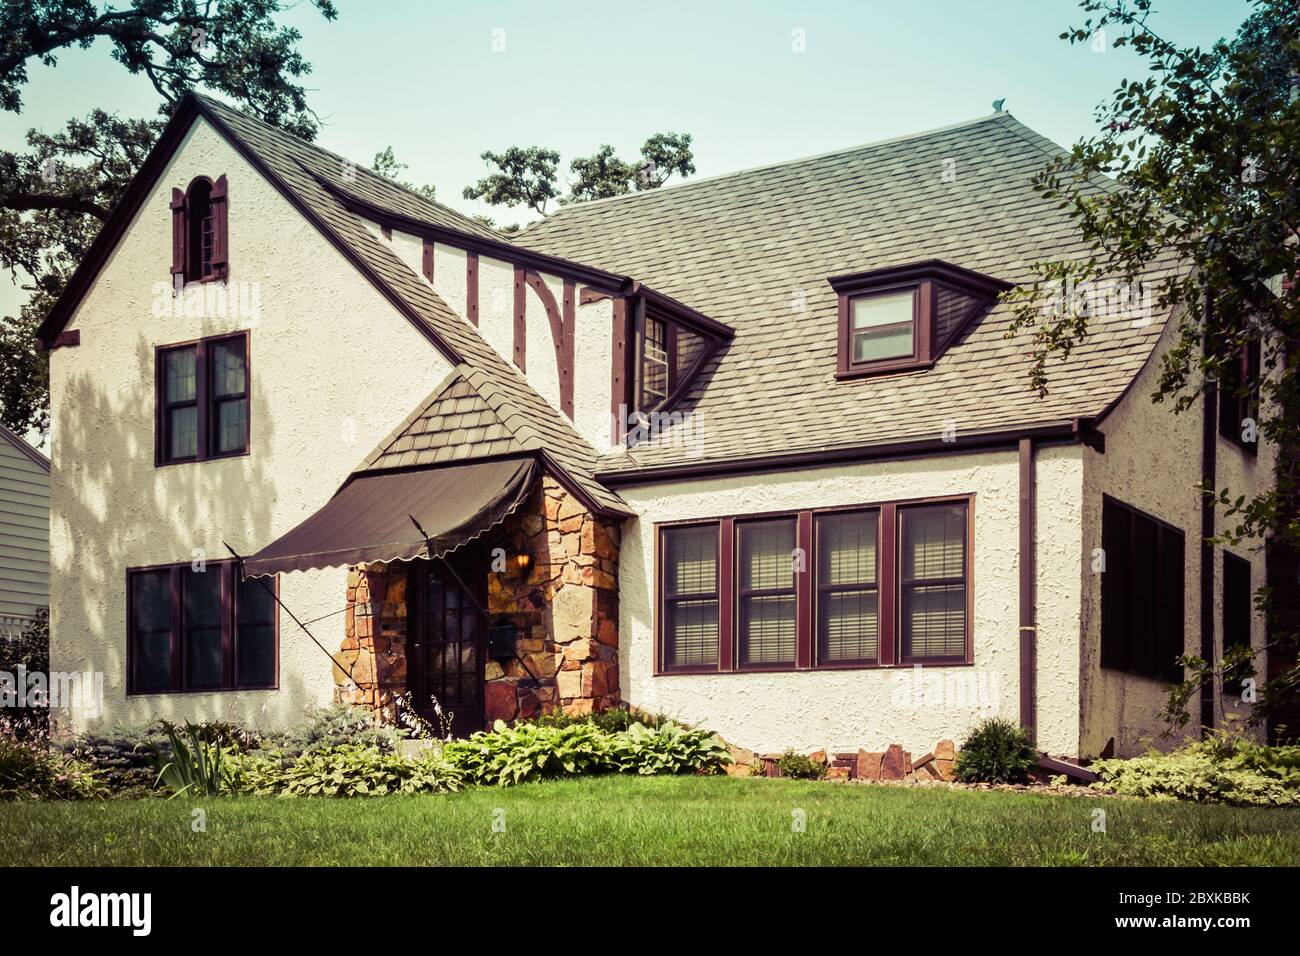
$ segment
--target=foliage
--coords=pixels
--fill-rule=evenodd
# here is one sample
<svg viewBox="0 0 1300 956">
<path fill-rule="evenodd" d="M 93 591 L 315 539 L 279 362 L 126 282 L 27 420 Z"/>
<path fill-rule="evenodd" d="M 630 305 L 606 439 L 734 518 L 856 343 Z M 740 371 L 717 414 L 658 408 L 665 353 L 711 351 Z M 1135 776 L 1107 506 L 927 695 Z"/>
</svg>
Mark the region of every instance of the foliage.
<svg viewBox="0 0 1300 956">
<path fill-rule="evenodd" d="M 416 185 L 399 177 L 409 167 L 407 163 L 397 162 L 391 144 L 382 151 L 375 154 L 371 169 L 374 173 L 392 181 L 398 185 L 431 201 L 436 199 L 436 189 L 432 184 Z"/>
<path fill-rule="evenodd" d="M 112 9 L 70 0 L 0 3 L 0 109 L 19 114 L 30 61 L 54 67 L 61 52 L 105 42 L 115 60 L 132 73 L 145 75 L 160 97 L 159 116 L 132 120 L 97 108 L 53 133 L 28 130 L 25 151 L 0 151 L 0 267 L 22 282 L 29 297 L 16 316 L 6 316 L 0 327 L 0 420 L 21 434 L 32 428 L 48 431 L 48 366 L 45 354 L 36 350 L 35 332 L 185 92 L 201 87 L 223 94 L 265 121 L 310 140 L 319 128 L 301 81 L 312 69 L 299 51 L 300 32 L 276 21 L 290 5 L 274 0 L 217 0 L 199 5 L 189 0 L 150 0 Z M 312 0 L 326 21 L 337 17 L 332 0 Z"/>
<path fill-rule="evenodd" d="M 246 792 L 262 795 L 351 797 L 360 796 L 379 796 L 397 793 L 438 793 L 458 790 L 461 786 L 461 772 L 434 751 L 418 757 L 383 752 L 368 746 L 342 745 L 317 750 L 302 755 L 284 767 L 272 757 L 255 755 L 237 760 L 238 785 Z"/>
<path fill-rule="evenodd" d="M 610 737 L 591 723 L 576 723 L 561 727 L 524 723 L 511 727 L 498 720 L 492 731 L 475 733 L 467 740 L 448 743 L 442 750 L 444 758 L 462 770 L 471 782 L 488 785 L 504 785 L 567 775 L 608 772 L 619 768 L 612 752 Z"/>
<path fill-rule="evenodd" d="M 1296 190 L 1295 145 L 1300 139 L 1300 23 L 1292 0 L 1259 0 L 1236 36 L 1202 47 L 1179 46 L 1156 31 L 1151 0 L 1083 0 L 1088 19 L 1060 35 L 1070 42 L 1131 48 L 1148 65 L 1144 78 L 1123 82 L 1097 112 L 1102 131 L 1049 162 L 1033 184 L 1040 196 L 1059 205 L 1077 226 L 1087 251 L 1080 259 L 1039 263 L 1035 280 L 1008 293 L 1014 316 L 1007 335 L 1032 328 L 1031 386 L 1044 393 L 1049 387 L 1048 359 L 1066 355 L 1091 332 L 1090 310 L 1060 295 L 1070 284 L 1151 289 L 1155 314 L 1173 313 L 1177 342 L 1162 356 L 1154 402 L 1171 400 L 1176 411 L 1187 410 L 1216 389 L 1232 390 L 1238 398 L 1261 395 L 1257 416 L 1240 424 L 1279 450 L 1276 486 L 1250 496 L 1222 485 L 1210 494 L 1226 525 L 1221 542 L 1268 538 L 1271 581 L 1293 580 L 1300 561 L 1300 288 L 1285 282 L 1300 270 L 1300 191 Z M 1300 608 L 1295 588 L 1259 592 L 1270 618 L 1270 655 L 1291 662 L 1257 689 L 1251 722 L 1263 721 L 1300 694 Z M 1191 677 L 1172 691 L 1165 714 L 1174 728 L 1188 724 L 1188 705 L 1225 667 L 1195 657 L 1184 660 Z M 1260 370 L 1242 370 L 1239 355 L 1255 342 L 1261 350 Z"/>
<path fill-rule="evenodd" d="M 505 785 L 563 776 L 620 772 L 641 774 L 714 773 L 732 759 L 723 742 L 710 732 L 688 729 L 669 721 L 652 728 L 636 721 L 625 729 L 604 729 L 590 719 L 565 723 L 524 722 L 509 726 L 499 720 L 492 731 L 476 733 L 466 741 L 455 741 L 444 746 L 443 757 L 463 770 L 468 781 L 486 785 Z"/>
<path fill-rule="evenodd" d="M 639 723 L 613 735 L 614 747 L 621 770 L 646 775 L 694 773 L 705 774 L 717 773 L 723 766 L 732 762 L 730 753 L 719 737 L 709 732 L 685 728 L 673 722 L 666 722 L 653 729 Z"/>
<path fill-rule="evenodd" d="M 1256 806 L 1300 806 L 1300 745 L 1264 746 L 1243 736 L 1220 732 L 1204 740 L 1195 741 L 1169 753 L 1152 751 L 1138 758 L 1098 760 L 1090 767 L 1103 777 L 1096 787 L 1127 795 Z"/>
<path fill-rule="evenodd" d="M 794 779 L 820 779 L 825 773 L 825 765 L 812 760 L 809 756 L 799 754 L 791 749 L 787 749 L 778 760 L 778 766 L 782 776 Z"/>
<path fill-rule="evenodd" d="M 101 787 L 92 769 L 74 757 L 51 750 L 42 724 L 0 716 L 0 800 L 57 799 L 75 799 L 99 796 Z"/>
<path fill-rule="evenodd" d="M 970 732 L 958 752 L 954 769 L 957 779 L 967 783 L 1024 783 L 1037 763 L 1037 757 L 1024 730 L 1011 721 L 1001 718 L 989 718 L 982 721 Z"/>
<path fill-rule="evenodd" d="M 16 685 L 19 666 L 23 667 L 28 674 L 36 672 L 49 674 L 49 617 L 47 608 L 40 608 L 32 621 L 28 622 L 16 635 L 0 635 L 0 673 L 11 675 Z M 41 705 L 33 706 L 29 699 L 25 708 L 14 707 L 9 711 L 16 727 L 36 727 L 48 729 L 49 706 Z"/>
<path fill-rule="evenodd" d="M 532 718 L 521 719 L 517 722 L 531 722 L 550 727 L 563 727 L 581 723 L 590 723 L 607 732 L 623 731 L 638 723 L 654 728 L 668 721 L 667 717 L 633 710 L 625 706 L 618 706 L 581 715 L 569 715 L 561 709 L 556 709 Z"/>
<path fill-rule="evenodd" d="M 62 745 L 65 753 L 94 769 L 97 778 L 109 792 L 121 796 L 142 796 L 152 791 L 158 776 L 154 758 L 154 749 L 168 746 L 166 736 L 157 724 L 149 727 L 129 728 L 120 727 L 105 731 L 81 733 L 67 739 Z"/>
<path fill-rule="evenodd" d="M 690 134 L 665 132 L 652 135 L 641 146 L 639 163 L 626 162 L 617 156 L 612 146 L 603 143 L 593 155 L 573 159 L 568 167 L 574 176 L 568 195 L 562 197 L 558 179 L 559 152 L 541 147 L 509 147 L 503 153 L 485 152 L 480 157 L 496 169 L 463 191 L 466 199 L 481 199 L 492 205 L 523 206 L 545 216 L 550 200 L 559 199 L 561 203 L 572 203 L 623 195 L 635 190 L 641 191 L 659 188 L 674 174 L 684 178 L 695 172 Z"/>
<path fill-rule="evenodd" d="M 162 728 L 168 740 L 169 748 L 151 746 L 157 772 L 157 781 L 171 790 L 173 797 L 186 796 L 201 796 L 216 797 L 233 791 L 230 765 L 225 759 L 230 749 L 223 744 L 221 732 L 206 732 L 202 726 L 188 721 L 181 729 L 168 721 L 161 721 Z"/>
<path fill-rule="evenodd" d="M 301 726 L 279 734 L 266 734 L 263 745 L 297 755 L 347 745 L 375 748 L 383 752 L 394 752 L 403 735 L 396 728 L 378 723 L 367 710 L 344 703 L 336 703 L 307 711 L 308 721 Z"/>
</svg>

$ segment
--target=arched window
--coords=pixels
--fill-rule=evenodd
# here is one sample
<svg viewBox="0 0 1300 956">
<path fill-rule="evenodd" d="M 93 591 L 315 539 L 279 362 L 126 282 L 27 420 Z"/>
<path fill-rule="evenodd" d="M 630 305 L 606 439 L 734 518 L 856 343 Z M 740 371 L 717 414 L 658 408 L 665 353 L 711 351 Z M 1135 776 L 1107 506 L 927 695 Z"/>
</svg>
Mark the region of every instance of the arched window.
<svg viewBox="0 0 1300 956">
<path fill-rule="evenodd" d="M 179 284 L 225 278 L 228 271 L 227 253 L 226 214 L 227 191 L 225 175 L 214 181 L 205 176 L 194 179 L 186 190 L 173 189 L 172 201 L 173 229 L 173 253 L 172 272 Z"/>
</svg>

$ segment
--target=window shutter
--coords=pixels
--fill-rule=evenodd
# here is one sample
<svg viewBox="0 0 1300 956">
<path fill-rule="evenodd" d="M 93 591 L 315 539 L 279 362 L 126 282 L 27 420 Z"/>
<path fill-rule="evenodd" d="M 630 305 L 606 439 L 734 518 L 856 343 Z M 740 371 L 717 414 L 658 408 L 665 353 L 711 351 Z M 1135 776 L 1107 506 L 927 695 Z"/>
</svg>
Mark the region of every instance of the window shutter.
<svg viewBox="0 0 1300 956">
<path fill-rule="evenodd" d="M 185 203 L 185 194 L 181 189 L 173 188 L 171 201 L 172 219 L 172 257 L 171 272 L 174 278 L 179 275 L 183 284 L 186 258 L 185 251 L 186 224 Z"/>
<path fill-rule="evenodd" d="M 215 181 L 210 194 L 211 210 L 213 221 L 213 275 L 219 278 L 226 278 L 228 274 L 228 252 L 227 209 L 228 189 L 226 176 L 224 174 Z"/>
</svg>

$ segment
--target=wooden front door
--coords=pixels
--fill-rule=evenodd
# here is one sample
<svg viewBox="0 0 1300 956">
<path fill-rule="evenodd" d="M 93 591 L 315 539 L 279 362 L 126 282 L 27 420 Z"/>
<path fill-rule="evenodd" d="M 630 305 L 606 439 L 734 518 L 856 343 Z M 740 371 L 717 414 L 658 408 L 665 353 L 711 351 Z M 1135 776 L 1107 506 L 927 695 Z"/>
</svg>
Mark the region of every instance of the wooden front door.
<svg viewBox="0 0 1300 956">
<path fill-rule="evenodd" d="M 451 568 L 441 559 L 412 562 L 410 569 L 407 666 L 408 681 L 416 711 L 435 724 L 433 705 L 435 697 L 443 712 L 452 714 L 452 734 L 461 738 L 484 728 L 484 670 L 488 624 L 483 610 L 486 604 L 486 576 L 480 564 L 463 556 L 450 558 Z"/>
</svg>

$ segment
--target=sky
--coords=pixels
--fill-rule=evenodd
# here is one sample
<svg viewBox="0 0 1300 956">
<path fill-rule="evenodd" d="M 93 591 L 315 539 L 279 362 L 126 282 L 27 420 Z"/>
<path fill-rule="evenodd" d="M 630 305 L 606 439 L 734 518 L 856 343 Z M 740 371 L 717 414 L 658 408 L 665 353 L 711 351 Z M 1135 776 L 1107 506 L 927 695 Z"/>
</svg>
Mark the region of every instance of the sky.
<svg viewBox="0 0 1300 956">
<path fill-rule="evenodd" d="M 466 213 L 489 213 L 500 223 L 527 222 L 531 215 L 464 200 L 460 192 L 487 172 L 479 153 L 512 145 L 541 145 L 560 151 L 564 173 L 572 157 L 590 154 L 606 142 L 630 160 L 648 136 L 661 130 L 692 133 L 697 177 L 715 175 L 940 127 L 988 114 L 997 98 L 1022 122 L 1063 146 L 1095 132 L 1094 109 L 1124 77 L 1140 77 L 1145 70 L 1129 50 L 1098 43 L 1071 46 L 1058 35 L 1087 17 L 1073 0 L 817 0 L 704 0 L 645 3 L 479 0 L 473 3 L 336 0 L 340 19 L 327 23 L 306 0 L 300 0 L 282 18 L 303 32 L 300 50 L 315 68 L 306 81 L 310 104 L 324 121 L 318 143 L 367 166 L 377 151 L 391 145 L 411 181 L 436 185 L 438 199 Z M 29 126 L 51 131 L 98 106 L 130 117 L 153 115 L 160 99 L 145 78 L 128 74 L 99 42 L 87 50 L 64 51 L 54 68 L 30 62 L 22 114 L 0 113 L 0 144 L 18 149 Z M 1153 26 L 1169 40 L 1203 46 L 1231 34 L 1249 12 L 1248 0 L 1158 0 Z M 23 295 L 7 277 L 0 279 L 0 310 L 11 315 Z"/>
</svg>

